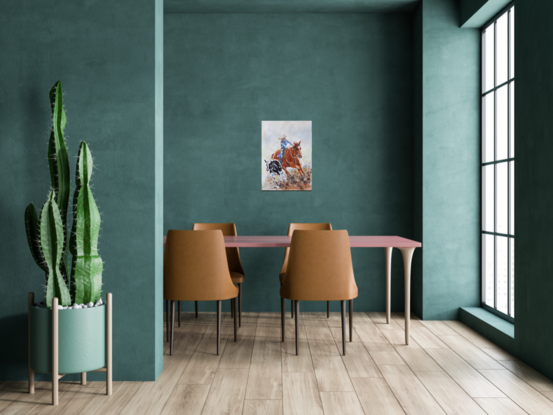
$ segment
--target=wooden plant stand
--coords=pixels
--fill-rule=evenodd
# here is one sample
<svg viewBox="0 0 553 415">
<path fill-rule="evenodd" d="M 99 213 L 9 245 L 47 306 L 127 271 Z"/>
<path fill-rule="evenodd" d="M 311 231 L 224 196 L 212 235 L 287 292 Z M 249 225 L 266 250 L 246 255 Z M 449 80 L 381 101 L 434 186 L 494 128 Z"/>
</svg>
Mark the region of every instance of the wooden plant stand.
<svg viewBox="0 0 553 415">
<path fill-rule="evenodd" d="M 59 355 L 58 336 L 59 319 L 58 312 L 58 298 L 53 298 L 52 305 L 52 405 L 58 406 L 59 402 L 59 380 L 66 374 L 58 374 Z M 106 372 L 106 395 L 112 395 L 112 299 L 112 294 L 107 292 L 106 303 L 106 366 L 92 372 Z M 31 308 L 34 304 L 34 293 L 30 292 L 28 298 L 28 390 L 29 394 L 34 394 L 35 390 L 34 370 L 31 367 Z M 81 372 L 81 385 L 86 385 L 86 372 Z"/>
</svg>

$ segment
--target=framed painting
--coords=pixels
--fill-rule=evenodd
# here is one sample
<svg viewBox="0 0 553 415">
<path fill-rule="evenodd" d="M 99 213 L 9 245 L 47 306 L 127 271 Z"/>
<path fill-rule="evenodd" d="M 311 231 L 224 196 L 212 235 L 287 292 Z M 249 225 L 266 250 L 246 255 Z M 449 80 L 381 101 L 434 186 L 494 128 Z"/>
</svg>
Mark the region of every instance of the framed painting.
<svg viewBox="0 0 553 415">
<path fill-rule="evenodd" d="M 262 143 L 261 147 L 262 169 L 262 190 L 273 191 L 312 191 L 312 121 L 262 121 Z"/>
</svg>

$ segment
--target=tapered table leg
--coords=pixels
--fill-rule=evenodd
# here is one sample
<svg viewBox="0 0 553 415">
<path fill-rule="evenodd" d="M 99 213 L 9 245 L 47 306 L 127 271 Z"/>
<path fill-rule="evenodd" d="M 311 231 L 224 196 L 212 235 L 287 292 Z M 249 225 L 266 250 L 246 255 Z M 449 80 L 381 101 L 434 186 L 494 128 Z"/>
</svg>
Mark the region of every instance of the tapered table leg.
<svg viewBox="0 0 553 415">
<path fill-rule="evenodd" d="M 391 316 L 391 266 L 392 252 L 393 248 L 387 247 L 385 250 L 386 274 L 386 323 L 389 324 Z"/>
<path fill-rule="evenodd" d="M 404 264 L 405 303 L 405 342 L 408 346 L 410 335 L 410 300 L 411 278 L 411 266 L 413 253 L 416 248 L 399 248 L 402 253 Z"/>
</svg>

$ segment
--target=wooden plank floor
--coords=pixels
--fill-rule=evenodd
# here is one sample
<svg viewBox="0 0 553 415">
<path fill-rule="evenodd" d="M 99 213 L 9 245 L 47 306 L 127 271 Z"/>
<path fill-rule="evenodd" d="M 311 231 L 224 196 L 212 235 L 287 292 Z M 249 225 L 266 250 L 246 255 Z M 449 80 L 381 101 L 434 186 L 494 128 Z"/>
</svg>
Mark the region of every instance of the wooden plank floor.
<svg viewBox="0 0 553 415">
<path fill-rule="evenodd" d="M 223 315 L 220 356 L 216 356 L 215 313 L 201 313 L 197 320 L 192 313 L 183 313 L 181 326 L 175 329 L 174 354 L 169 357 L 169 346 L 165 343 L 164 371 L 156 382 L 114 382 L 113 396 L 105 397 L 105 382 L 90 382 L 84 387 L 76 383 L 60 382 L 60 407 L 49 406 L 51 399 L 50 382 L 37 382 L 35 395 L 27 395 L 25 382 L 0 382 L 0 414 L 128 414 L 165 415 L 176 414 L 201 415 L 234 414 L 239 415 L 338 414 L 403 414 L 408 415 L 449 414 L 553 414 L 553 382 L 543 376 L 459 322 L 423 322 L 413 316 L 411 345 L 403 345 L 403 322 L 401 313 L 393 313 L 391 324 L 386 324 L 384 313 L 354 313 L 354 332 L 351 344 L 348 340 L 346 356 L 342 356 L 340 313 L 332 313 L 329 320 L 324 313 L 300 313 L 300 356 L 295 356 L 294 321 L 286 314 L 286 341 L 281 343 L 280 313 L 243 313 L 237 344 L 233 340 L 233 325 L 229 313 Z"/>
</svg>

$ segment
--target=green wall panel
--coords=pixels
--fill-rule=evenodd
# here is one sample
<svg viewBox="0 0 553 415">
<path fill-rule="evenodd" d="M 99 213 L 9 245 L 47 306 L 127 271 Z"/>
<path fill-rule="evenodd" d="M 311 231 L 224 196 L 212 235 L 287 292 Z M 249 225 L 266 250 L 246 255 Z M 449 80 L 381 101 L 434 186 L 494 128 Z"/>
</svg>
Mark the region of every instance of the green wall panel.
<svg viewBox="0 0 553 415">
<path fill-rule="evenodd" d="M 2 53 L 0 88 L 2 106 L 0 117 L 0 174 L 5 179 L 0 183 L 2 224 L 0 228 L 0 284 L 2 295 L 0 306 L 0 331 L 5 341 L 0 342 L 0 380 L 27 380 L 27 292 L 34 291 L 40 300 L 45 275 L 34 263 L 27 247 L 23 217 L 24 208 L 31 200 L 41 207 L 47 194 L 50 182 L 47 161 L 47 144 L 52 121 L 47 92 L 57 79 L 62 81 L 68 120 L 66 135 L 73 178 L 79 140 L 85 140 L 89 143 L 97 168 L 93 176 L 94 194 L 102 215 L 99 249 L 105 263 L 103 292 L 113 292 L 114 380 L 154 380 L 160 369 L 156 364 L 156 324 L 161 324 L 161 297 L 156 311 L 155 304 L 156 286 L 155 227 L 156 174 L 155 165 L 155 0 L 85 1 L 64 2 L 63 7 L 54 7 L 51 3 L 33 0 L 3 3 L 0 15 L 0 49 Z M 91 379 L 101 379 L 104 374 L 91 374 Z M 162 230 L 158 230 L 157 243 L 161 243 Z"/>
<path fill-rule="evenodd" d="M 414 109 L 421 119 L 414 122 L 415 208 L 415 228 L 418 238 L 422 238 L 422 259 L 414 264 L 413 293 L 413 307 L 425 320 L 457 319 L 459 307 L 478 306 L 480 301 L 479 246 L 479 145 L 480 141 L 479 126 L 479 30 L 458 30 L 459 15 L 458 4 L 452 0 L 424 0 L 414 16 L 414 47 L 416 56 L 420 54 L 421 61 L 415 64 L 415 85 L 421 85 L 420 90 L 415 86 Z"/>
<path fill-rule="evenodd" d="M 549 377 L 553 379 L 553 357 L 551 353 L 551 345 L 553 341 L 553 327 L 550 323 L 553 318 L 553 304 L 550 297 L 553 292 L 553 264 L 551 231 L 553 227 L 553 188 L 551 184 L 551 166 L 553 119 L 551 115 L 553 111 L 553 29 L 551 22 L 553 3 L 546 0 L 535 0 L 516 3 L 515 34 L 515 74 L 516 78 L 515 91 L 515 151 L 516 165 L 515 188 L 515 337 L 520 353 L 520 358 Z"/>
<path fill-rule="evenodd" d="M 315 14 L 247 15 L 225 14 L 165 14 L 165 229 L 191 229 L 193 222 L 236 222 L 239 235 L 286 235 L 289 222 L 331 222 L 335 229 L 348 229 L 350 234 L 399 235 L 412 238 L 412 66 L 411 17 L 407 15 Z M 261 192 L 261 120 L 313 120 L 313 192 Z M 241 249 L 241 255 L 246 274 L 243 301 L 244 311 L 280 311 L 278 274 L 283 256 L 283 249 Z M 355 306 L 357 310 L 385 310 L 384 252 L 380 249 L 353 249 L 354 268 L 360 295 Z M 403 266 L 400 253 L 396 251 L 393 258 L 393 310 L 403 310 Z M 324 310 L 324 303 L 305 304 L 304 310 Z M 200 309 L 214 311 L 215 303 L 204 303 Z M 339 311 L 339 304 L 332 304 L 333 310 Z"/>
</svg>

